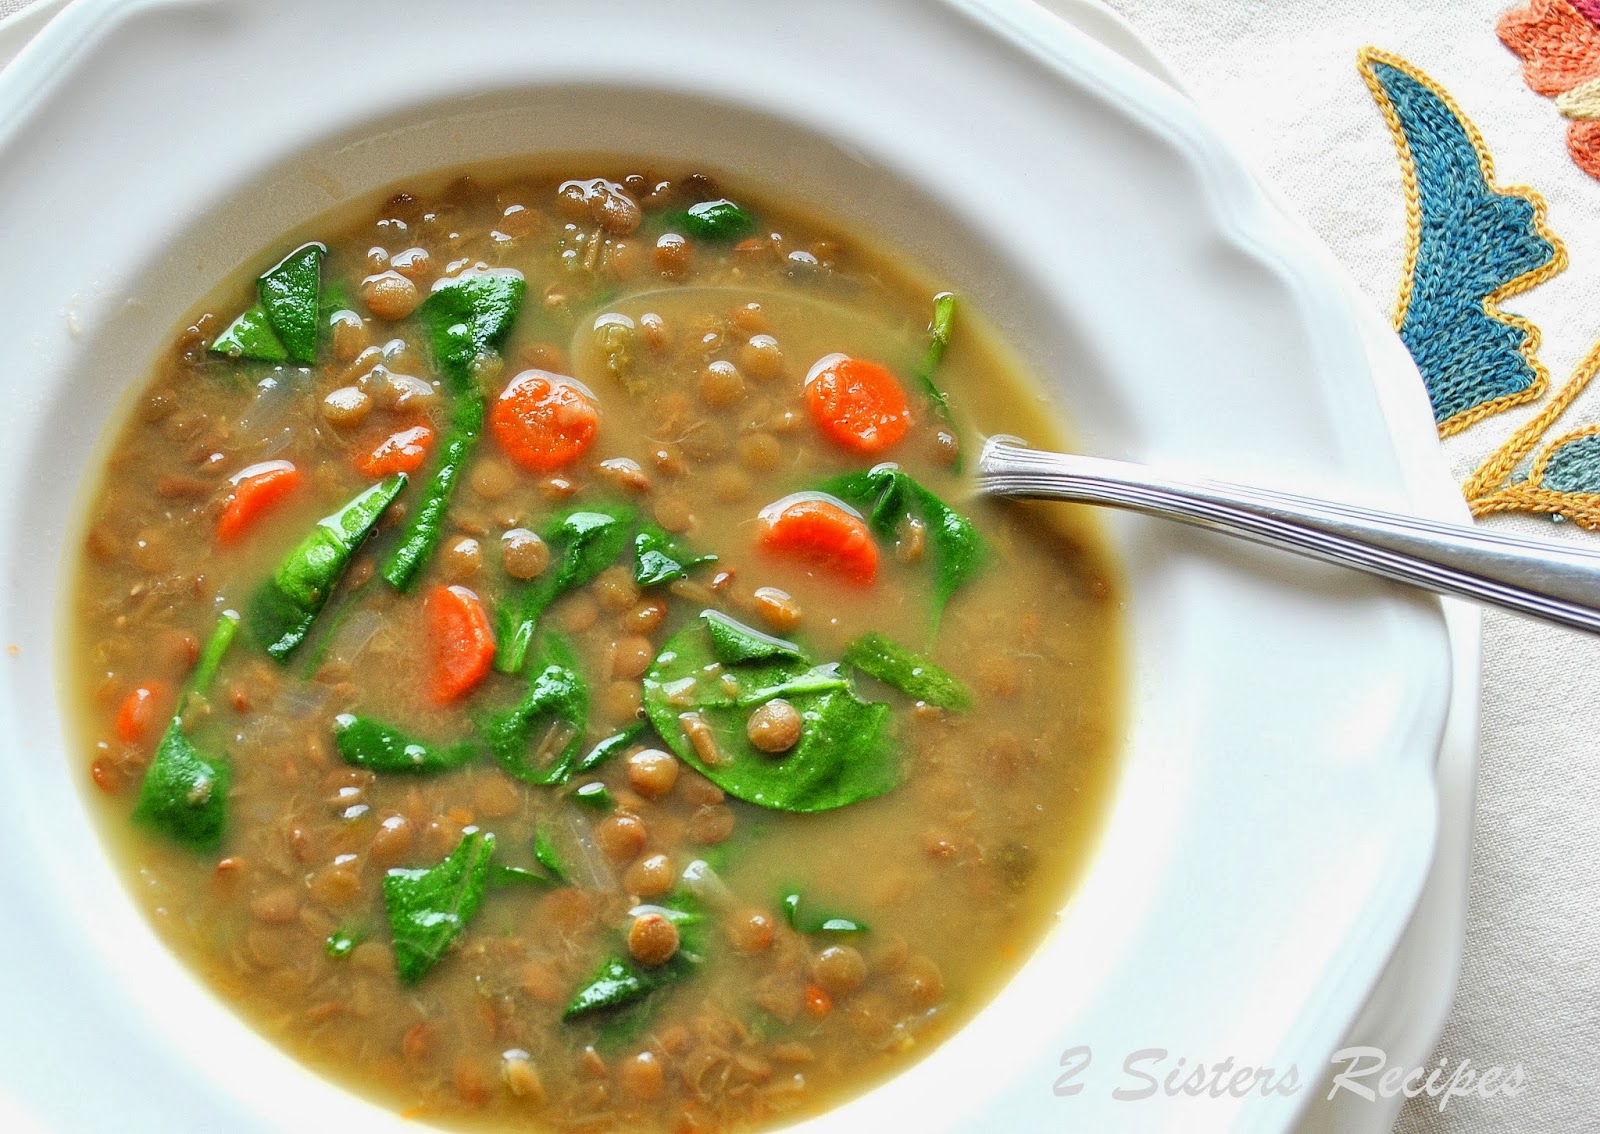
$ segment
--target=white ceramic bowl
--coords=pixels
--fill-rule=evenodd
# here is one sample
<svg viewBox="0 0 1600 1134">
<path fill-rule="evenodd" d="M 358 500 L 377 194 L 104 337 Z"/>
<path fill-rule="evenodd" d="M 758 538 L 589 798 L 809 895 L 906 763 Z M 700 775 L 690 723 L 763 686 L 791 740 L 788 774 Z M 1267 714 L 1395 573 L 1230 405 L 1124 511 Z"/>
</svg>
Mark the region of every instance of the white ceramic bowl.
<svg viewBox="0 0 1600 1134">
<path fill-rule="evenodd" d="M 1232 157 L 1181 99 L 1023 0 L 839 0 L 753 6 L 746 0 L 480 0 L 472 5 L 348 0 L 76 0 L 0 77 L 0 212 L 8 232 L 0 285 L 0 477 L 16 487 L 0 504 L 0 642 L 17 646 L 0 671 L 0 988 L 0 1098 L 54 1132 L 413 1128 L 303 1070 L 245 1027 L 165 952 L 108 866 L 82 800 L 83 755 L 66 747 L 57 684 L 58 584 L 72 558 L 73 514 L 98 438 L 180 314 L 238 263 L 337 200 L 439 167 L 536 151 L 605 151 L 695 160 L 779 185 L 903 247 L 979 305 L 1029 361 L 1087 449 L 1404 508 L 1408 503 L 1356 329 L 1322 261 L 1264 200 Z M 1437 605 L 1357 578 L 1123 517 L 1110 523 L 1127 574 L 1132 676 L 1127 746 L 1115 804 L 1093 864 L 1052 935 L 998 999 L 950 1042 L 898 1078 L 808 1125 L 813 1130 L 1277 1130 L 1291 1123 L 1404 927 L 1427 868 L 1436 817 L 1432 770 L 1449 689 L 1449 658 Z M 1177 1059 L 1297 1070 L 1299 1091 L 1262 1097 L 1112 1099 L 1127 1054 L 1154 1047 Z M 1093 1063 L 1055 1094 L 1065 1049 L 1091 1046 Z"/>
</svg>

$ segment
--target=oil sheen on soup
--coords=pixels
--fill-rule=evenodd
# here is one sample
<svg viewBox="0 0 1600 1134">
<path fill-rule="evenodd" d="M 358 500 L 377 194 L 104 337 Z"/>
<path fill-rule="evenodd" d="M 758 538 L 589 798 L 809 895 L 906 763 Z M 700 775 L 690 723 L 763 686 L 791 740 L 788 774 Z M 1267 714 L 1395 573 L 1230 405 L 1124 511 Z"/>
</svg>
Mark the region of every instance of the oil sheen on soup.
<svg viewBox="0 0 1600 1134">
<path fill-rule="evenodd" d="M 313 1068 L 413 1119 L 468 1129 L 722 1131 L 767 1127 L 835 1105 L 917 1059 L 983 1005 L 1045 935 L 1088 848 L 1106 795 L 1119 718 L 1118 597 L 1105 550 L 1085 517 L 975 498 L 969 472 L 982 435 L 1003 431 L 1051 442 L 1046 407 L 960 299 L 874 246 L 769 194 L 688 171 L 637 171 L 577 160 L 418 183 L 330 214 L 266 251 L 196 309 L 120 419 L 89 497 L 69 615 L 83 766 L 115 856 L 160 935 L 255 1026 Z"/>
</svg>

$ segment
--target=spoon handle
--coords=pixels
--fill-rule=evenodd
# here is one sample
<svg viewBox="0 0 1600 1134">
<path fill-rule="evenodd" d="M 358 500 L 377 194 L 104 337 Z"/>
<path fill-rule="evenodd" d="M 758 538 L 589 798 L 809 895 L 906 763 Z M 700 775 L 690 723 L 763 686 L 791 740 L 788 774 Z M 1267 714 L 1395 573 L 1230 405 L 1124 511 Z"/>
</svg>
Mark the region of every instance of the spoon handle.
<svg viewBox="0 0 1600 1134">
<path fill-rule="evenodd" d="M 1010 437 L 988 440 L 977 464 L 981 492 L 1009 497 L 1060 500 L 1111 506 L 1192 524 L 1434 591 L 1463 597 L 1586 631 L 1600 633 L 1600 552 L 1296 495 L 1223 482 L 1166 476 L 1134 463 L 1026 449 Z"/>
</svg>

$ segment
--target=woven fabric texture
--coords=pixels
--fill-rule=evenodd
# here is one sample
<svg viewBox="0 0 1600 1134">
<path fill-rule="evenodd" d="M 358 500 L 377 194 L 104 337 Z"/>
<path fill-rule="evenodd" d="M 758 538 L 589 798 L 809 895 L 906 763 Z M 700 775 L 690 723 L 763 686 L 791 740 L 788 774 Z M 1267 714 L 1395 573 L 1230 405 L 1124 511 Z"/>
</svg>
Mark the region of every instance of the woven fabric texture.
<svg viewBox="0 0 1600 1134">
<path fill-rule="evenodd" d="M 1501 184 L 1535 186 L 1548 203 L 1548 223 L 1568 248 L 1568 270 L 1505 304 L 1544 332 L 1539 356 L 1553 376 L 1583 375 L 1600 328 L 1600 185 L 1569 159 L 1562 142 L 1567 123 L 1553 103 L 1524 84 L 1522 60 L 1498 39 L 1497 22 L 1518 0 L 1144 0 L 1108 1 L 1173 64 L 1202 106 L 1340 257 L 1378 309 L 1390 311 L 1406 260 L 1405 192 L 1394 147 L 1354 64 L 1358 50 L 1369 43 L 1389 49 L 1423 69 L 1466 110 L 1482 134 Z M 1589 1056 L 1600 1035 L 1600 734 L 1591 705 L 1600 676 L 1600 641 L 1491 613 L 1486 617 L 1483 727 L 1465 956 L 1454 1006 L 1436 1055 L 1481 1066 L 1523 1064 L 1529 1086 L 1516 1100 L 1454 1099 L 1441 1114 L 1436 1100 L 1408 1103 L 1396 1128 L 1404 1134 L 1549 1134 L 1600 1129 L 1592 1101 L 1596 1078 Z M 1541 412 L 1538 403 L 1519 405 L 1445 439 L 1446 455 L 1463 481 Z M 1600 536 L 1522 514 L 1486 518 L 1497 529 L 1594 543 Z M 1553 433 L 1600 421 L 1600 389 L 1581 384 Z M 1554 464 L 1556 477 L 1577 471 L 1592 442 Z"/>
</svg>

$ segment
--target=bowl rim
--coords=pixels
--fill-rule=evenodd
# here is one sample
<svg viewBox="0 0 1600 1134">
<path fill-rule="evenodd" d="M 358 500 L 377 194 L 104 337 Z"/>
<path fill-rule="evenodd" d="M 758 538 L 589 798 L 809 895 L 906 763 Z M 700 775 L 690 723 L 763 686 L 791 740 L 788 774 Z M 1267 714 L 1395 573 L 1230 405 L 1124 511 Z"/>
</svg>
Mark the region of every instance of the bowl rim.
<svg viewBox="0 0 1600 1134">
<path fill-rule="evenodd" d="M 1041 37 L 1035 16 L 1018 4 L 1000 0 L 943 0 L 947 11 L 969 17 L 993 33 L 1030 39 L 1040 55 L 1056 67 L 1073 71 L 1077 79 L 1087 76 L 1142 113 L 1182 136 L 1175 140 L 1190 147 L 1185 155 L 1201 170 L 1206 187 L 1220 192 L 1236 211 L 1225 216 L 1232 237 L 1243 242 L 1252 238 L 1283 239 L 1291 246 L 1295 244 L 1278 226 L 1260 216 L 1253 183 L 1241 175 L 1232 159 L 1199 120 L 1124 74 L 1119 74 L 1115 66 L 1074 45 L 1070 51 Z M 47 99 L 61 75 L 68 73 L 76 53 L 90 47 L 107 29 L 102 23 L 137 10 L 164 8 L 173 5 L 145 0 L 77 0 L 62 17 L 66 30 L 54 36 L 55 23 L 17 59 L 32 68 L 31 86 L 11 84 L 11 68 L 0 74 L 0 107 L 15 98 L 25 110 L 27 96 Z M 1329 1021 L 1355 1012 L 1346 988 L 1344 1007 L 1322 1005 L 1322 1031 L 1326 1032 Z M 10 119 L 12 132 L 21 130 L 27 115 L 19 113 Z M 1410 902 L 1401 894 L 1391 905 L 1409 912 Z M 1367 942 L 1367 953 L 1385 953 L 1383 943 Z M 0 154 L 9 140 L 6 126 L 0 124 Z M 1301 1038 L 1301 1045 L 1314 1048 L 1318 1042 Z M 1240 1129 L 1256 1120 L 1245 1114 Z M 1331 1033 L 1326 1040 L 1329 1047 L 1338 1036 Z M 1363 982 L 1357 978 L 1348 982 L 1352 987 Z M 1420 873 L 1413 880 L 1420 887 Z"/>
</svg>

